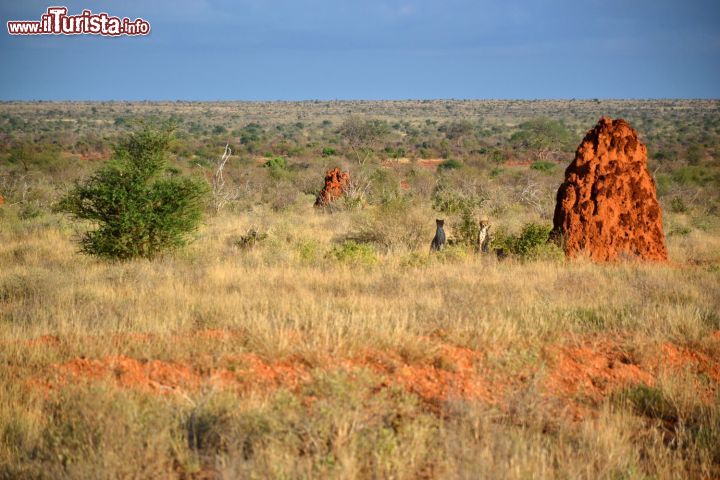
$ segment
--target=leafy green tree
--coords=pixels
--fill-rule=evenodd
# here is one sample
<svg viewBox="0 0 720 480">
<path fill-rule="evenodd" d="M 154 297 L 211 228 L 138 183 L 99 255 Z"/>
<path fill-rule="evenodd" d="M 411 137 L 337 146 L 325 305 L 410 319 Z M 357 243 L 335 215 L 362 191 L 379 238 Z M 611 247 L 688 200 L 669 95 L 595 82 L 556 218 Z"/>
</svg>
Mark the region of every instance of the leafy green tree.
<svg viewBox="0 0 720 480">
<path fill-rule="evenodd" d="M 248 124 L 241 129 L 240 130 L 240 143 L 246 147 L 248 153 L 253 153 L 257 151 L 264 136 L 264 129 L 260 124 L 252 122 Z"/>
<path fill-rule="evenodd" d="M 456 147 L 460 148 L 462 145 L 462 140 L 467 137 L 471 136 L 474 131 L 474 126 L 472 122 L 465 120 L 462 121 L 453 121 L 438 128 L 438 131 L 445 133 L 447 139 L 456 141 L 455 142 Z"/>
<path fill-rule="evenodd" d="M 561 151 L 570 145 L 572 138 L 571 132 L 559 121 L 545 118 L 535 118 L 523 123 L 519 127 L 519 131 L 513 134 L 510 140 L 513 145 L 517 147 L 530 150 L 534 150 L 540 160 L 546 160 L 551 152 Z"/>
<path fill-rule="evenodd" d="M 341 126 L 337 131 L 345 140 L 360 166 L 364 164 L 373 153 L 373 149 L 380 140 L 389 134 L 390 129 L 386 121 L 372 119 L 366 120 L 356 117 L 349 117 Z"/>
<path fill-rule="evenodd" d="M 97 227 L 85 233 L 81 240 L 81 249 L 83 253 L 114 259 L 151 258 L 163 252 L 185 245 L 187 241 L 187 235 L 199 226 L 209 188 L 204 180 L 183 175 L 168 167 L 167 158 L 172 135 L 171 129 L 154 130 L 147 127 L 130 135 L 121 143 L 115 147 L 113 157 L 88 178 L 78 184 L 58 203 L 58 210 L 71 214 L 75 218 L 92 222 Z"/>
<path fill-rule="evenodd" d="M 283 177 L 287 172 L 287 161 L 284 157 L 278 156 L 272 157 L 263 164 L 264 167 L 268 169 L 271 177 L 275 179 L 279 179 Z"/>
</svg>

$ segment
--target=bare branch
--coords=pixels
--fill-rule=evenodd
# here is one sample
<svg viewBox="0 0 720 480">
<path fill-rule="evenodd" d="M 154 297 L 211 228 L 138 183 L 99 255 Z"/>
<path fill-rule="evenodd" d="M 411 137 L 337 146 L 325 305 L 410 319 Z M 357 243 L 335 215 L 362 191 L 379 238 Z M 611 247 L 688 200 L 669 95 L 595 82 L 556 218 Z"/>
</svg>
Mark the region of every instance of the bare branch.
<svg viewBox="0 0 720 480">
<path fill-rule="evenodd" d="M 214 203 L 215 213 L 218 213 L 225 205 L 227 203 L 238 198 L 239 194 L 238 188 L 228 191 L 226 188 L 226 184 L 223 172 L 226 164 L 232 154 L 232 151 L 227 143 L 222 156 L 216 163 L 215 171 L 213 175 L 212 184 L 212 188 Z"/>
</svg>

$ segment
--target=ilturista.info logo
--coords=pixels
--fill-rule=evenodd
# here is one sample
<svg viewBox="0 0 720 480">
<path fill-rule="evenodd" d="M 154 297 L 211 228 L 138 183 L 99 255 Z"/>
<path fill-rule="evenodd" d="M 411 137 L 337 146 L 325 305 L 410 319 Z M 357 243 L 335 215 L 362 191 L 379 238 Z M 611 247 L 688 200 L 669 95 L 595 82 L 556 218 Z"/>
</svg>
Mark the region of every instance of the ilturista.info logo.
<svg viewBox="0 0 720 480">
<path fill-rule="evenodd" d="M 75 35 L 84 34 L 108 36 L 126 36 L 148 35 L 150 31 L 150 24 L 145 19 L 139 18 L 132 20 L 126 17 L 122 18 L 110 15 L 104 12 L 92 14 L 91 10 L 86 9 L 77 15 L 68 15 L 68 7 L 60 6 L 49 7 L 39 20 L 7 21 L 8 34 L 13 35 Z"/>
</svg>

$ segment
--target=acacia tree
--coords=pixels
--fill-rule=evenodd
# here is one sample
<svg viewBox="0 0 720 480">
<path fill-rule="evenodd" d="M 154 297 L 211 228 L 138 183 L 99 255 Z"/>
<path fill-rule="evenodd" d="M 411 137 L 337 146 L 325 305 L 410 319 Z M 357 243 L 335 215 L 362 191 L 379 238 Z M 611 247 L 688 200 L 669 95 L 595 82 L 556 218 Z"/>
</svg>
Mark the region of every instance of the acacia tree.
<svg viewBox="0 0 720 480">
<path fill-rule="evenodd" d="M 559 121 L 545 118 L 537 118 L 524 122 L 519 126 L 520 130 L 511 136 L 511 143 L 518 147 L 530 150 L 534 150 L 539 160 L 546 160 L 552 152 L 560 151 L 567 147 L 571 141 L 572 135 L 564 125 Z"/>
<path fill-rule="evenodd" d="M 456 148 L 461 148 L 464 139 L 472 134 L 474 130 L 474 126 L 470 121 L 465 120 L 461 121 L 454 121 L 441 126 L 437 131 L 444 132 L 448 140 L 454 140 Z"/>
<path fill-rule="evenodd" d="M 206 197 L 209 190 L 207 183 L 201 179 L 182 175 L 168 168 L 167 158 L 172 135 L 172 129 L 156 130 L 145 128 L 130 135 L 121 143 L 114 147 L 113 157 L 88 178 L 78 184 L 58 203 L 58 210 L 71 214 L 74 218 L 90 221 L 96 228 L 86 232 L 81 239 L 81 252 L 116 259 L 128 259 L 136 257 L 152 258 L 162 252 L 187 244 L 187 235 L 198 227 L 202 218 Z"/>
<path fill-rule="evenodd" d="M 360 165 L 364 165 L 372 154 L 374 145 L 387 135 L 390 130 L 386 122 L 379 120 L 366 120 L 356 117 L 350 117 L 339 128 L 338 132 L 345 140 L 353 154 L 356 160 Z"/>
</svg>

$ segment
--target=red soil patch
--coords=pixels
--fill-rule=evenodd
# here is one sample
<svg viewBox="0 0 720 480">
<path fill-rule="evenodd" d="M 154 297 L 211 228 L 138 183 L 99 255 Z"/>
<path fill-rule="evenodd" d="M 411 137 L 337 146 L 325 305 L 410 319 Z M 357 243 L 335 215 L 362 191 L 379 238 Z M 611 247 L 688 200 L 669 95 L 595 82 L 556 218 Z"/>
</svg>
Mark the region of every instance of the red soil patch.
<svg viewBox="0 0 720 480">
<path fill-rule="evenodd" d="M 386 385 L 398 385 L 417 395 L 428 404 L 438 408 L 445 401 L 456 399 L 461 400 L 479 400 L 492 404 L 498 404 L 504 389 L 501 384 L 489 381 L 487 373 L 482 371 L 484 355 L 480 352 L 465 348 L 448 345 L 441 345 L 431 364 L 408 363 L 401 360 L 397 354 L 378 351 L 369 351 L 363 356 L 345 363 L 345 365 L 355 367 L 359 366 L 367 368 L 384 376 Z"/>
<path fill-rule="evenodd" d="M 590 411 L 588 407 L 583 407 L 577 400 L 597 404 L 612 394 L 633 385 L 641 385 L 654 386 L 660 377 L 687 371 L 695 376 L 704 374 L 711 382 L 701 382 L 695 377 L 695 387 L 705 401 L 713 401 L 720 388 L 720 358 L 714 359 L 704 353 L 676 346 L 670 343 L 665 343 L 660 346 L 658 354 L 638 362 L 618 347 L 617 342 L 607 338 L 575 347 L 551 347 L 547 350 L 552 358 L 552 367 L 545 383 L 546 392 L 550 397 L 563 399 L 573 417 L 581 418 Z M 720 340 L 720 332 L 715 332 L 709 337 L 714 341 Z M 720 344 L 716 351 L 720 357 Z"/>
<path fill-rule="evenodd" d="M 656 196 L 656 185 L 647 167 L 647 148 L 639 139 L 636 131 L 623 119 L 614 120 L 603 117 L 594 128 L 588 132 L 576 152 L 575 158 L 566 170 L 564 183 L 558 188 L 554 220 L 553 238 L 561 239 L 567 256 L 572 257 L 585 254 L 595 261 L 614 261 L 625 257 L 656 261 L 667 261 L 668 257 L 663 230 L 661 209 Z"/>
<path fill-rule="evenodd" d="M 651 386 L 656 381 L 653 375 L 632 362 L 630 358 L 610 342 L 603 342 L 592 346 L 570 347 L 552 347 L 548 349 L 553 365 L 544 384 L 546 396 L 561 400 L 573 418 L 580 419 L 588 413 L 589 407 L 582 406 L 577 400 L 588 400 L 592 403 L 599 403 L 610 394 L 633 385 L 643 384 Z"/>
<path fill-rule="evenodd" d="M 445 160 L 441 158 L 438 159 L 418 159 L 417 164 L 421 167 L 436 170 L 441 163 Z"/>
<path fill-rule="evenodd" d="M 596 401 L 600 401 L 609 393 L 620 388 L 635 384 L 643 384 L 650 385 L 654 384 L 654 379 L 651 374 L 633 363 L 631 359 L 610 342 L 604 342 L 593 346 L 571 347 L 554 347 L 549 349 L 549 353 L 554 356 L 555 364 L 548 377 L 547 387 L 555 394 L 562 395 L 570 395 L 583 394 Z"/>
<path fill-rule="evenodd" d="M 389 158 L 382 161 L 381 164 L 384 167 L 388 168 L 392 167 L 396 167 L 400 165 L 408 164 L 412 163 L 410 159 L 406 157 L 402 157 L 395 159 Z"/>
<path fill-rule="evenodd" d="M 533 162 L 530 160 L 509 160 L 504 163 L 503 166 L 513 167 L 514 166 L 523 167 L 530 166 Z"/>
<path fill-rule="evenodd" d="M 720 363 L 716 362 L 706 354 L 684 348 L 680 348 L 670 343 L 666 343 L 661 346 L 663 352 L 662 361 L 656 368 L 660 369 L 677 370 L 689 369 L 695 373 L 707 375 L 716 383 L 720 383 Z"/>
<path fill-rule="evenodd" d="M 52 373 L 43 379 L 34 379 L 36 384 L 42 385 L 49 390 L 60 388 L 69 383 L 78 383 L 102 380 L 112 380 L 119 388 L 129 388 L 160 393 L 169 393 L 193 390 L 209 386 L 239 391 L 258 390 L 270 390 L 281 386 L 294 390 L 310 378 L 306 366 L 292 360 L 266 362 L 253 353 L 224 357 L 220 366 L 212 368 L 202 368 L 187 362 L 170 362 L 158 360 L 144 361 L 124 356 L 110 356 L 99 359 L 77 358 L 64 363 L 50 366 Z"/>
<path fill-rule="evenodd" d="M 80 153 L 80 158 L 85 161 L 97 161 L 108 160 L 111 156 L 108 151 L 94 151 L 92 152 Z"/>
<path fill-rule="evenodd" d="M 670 376 L 675 375 L 679 372 L 684 372 L 690 374 L 696 390 L 703 400 L 708 401 L 714 400 L 720 387 L 720 341 L 719 332 L 715 332 L 711 338 L 718 343 L 715 347 L 715 358 L 700 352 L 676 346 L 670 343 L 666 343 L 661 346 L 661 355 L 650 360 L 651 368 L 659 374 Z"/>
<path fill-rule="evenodd" d="M 198 386 L 200 378 L 188 365 L 172 362 L 167 362 L 156 360 L 146 362 L 120 355 L 91 360 L 82 358 L 75 359 L 59 365 L 53 365 L 54 378 L 49 379 L 46 386 L 51 389 L 70 383 L 107 379 L 113 379 L 119 387 L 163 392 L 180 388 L 186 389 Z"/>
<path fill-rule="evenodd" d="M 218 370 L 222 374 L 217 377 L 222 380 L 223 386 L 243 389 L 270 389 L 282 386 L 293 391 L 298 389 L 302 384 L 310 379 L 310 373 L 308 367 L 303 362 L 296 358 L 290 358 L 267 362 L 256 354 L 249 353 L 225 357 L 220 363 L 224 366 Z"/>
<path fill-rule="evenodd" d="M 530 366 L 525 375 L 516 376 L 488 367 L 486 352 L 451 345 L 436 337 L 423 337 L 431 354 L 417 360 L 408 360 L 396 351 L 368 350 L 349 358 L 321 356 L 313 367 L 299 357 L 265 359 L 254 353 L 229 354 L 217 360 L 200 357 L 182 361 L 140 360 L 121 355 L 96 359 L 76 358 L 53 366 L 26 380 L 29 387 L 53 391 L 71 383 L 110 381 L 120 388 L 129 388 L 161 394 L 186 392 L 211 387 L 244 393 L 249 392 L 271 392 L 280 387 L 296 392 L 305 384 L 312 381 L 315 372 L 367 369 L 380 376 L 380 388 L 399 387 L 415 394 L 433 411 L 440 411 L 445 402 L 456 400 L 478 401 L 506 408 L 510 394 L 534 378 L 545 401 L 558 402 L 562 409 L 576 420 L 592 415 L 595 407 L 610 395 L 635 384 L 655 385 L 659 377 L 684 371 L 696 376 L 701 397 L 710 402 L 720 389 L 720 332 L 714 332 L 710 338 L 711 345 L 717 343 L 716 356 L 711 348 L 708 354 L 667 343 L 658 346 L 657 353 L 646 358 L 635 359 L 623 351 L 617 338 L 599 335 L 574 346 L 552 345 L 545 349 L 547 374 L 541 371 L 542 365 Z M 208 330 L 178 335 L 178 339 L 198 337 L 217 342 L 233 341 L 239 332 L 219 330 Z M 25 342 L 29 347 L 59 344 L 58 338 L 46 336 Z M 147 341 L 152 335 L 138 334 L 134 340 Z"/>
<path fill-rule="evenodd" d="M 290 358 L 268 361 L 255 354 L 246 353 L 223 357 L 214 368 L 202 368 L 187 362 L 143 361 L 123 356 L 111 356 L 98 359 L 77 358 L 50 367 L 51 374 L 32 379 L 30 384 L 41 385 L 51 391 L 70 383 L 89 382 L 103 380 L 113 381 L 119 388 L 132 388 L 160 393 L 170 393 L 197 389 L 209 386 L 238 391 L 270 391 L 280 387 L 295 391 L 312 379 L 311 368 L 298 358 Z M 321 371 L 368 369 L 380 375 L 384 386 L 399 386 L 416 394 L 430 406 L 437 407 L 451 399 L 480 400 L 490 403 L 498 403 L 504 387 L 492 383 L 478 370 L 484 355 L 471 349 L 442 345 L 432 364 L 406 362 L 395 352 L 370 351 L 349 359 L 323 358 Z"/>
<path fill-rule="evenodd" d="M 59 337 L 52 335 L 44 335 L 30 340 L 26 343 L 30 346 L 40 346 L 44 345 L 57 346 L 59 345 Z"/>
</svg>

